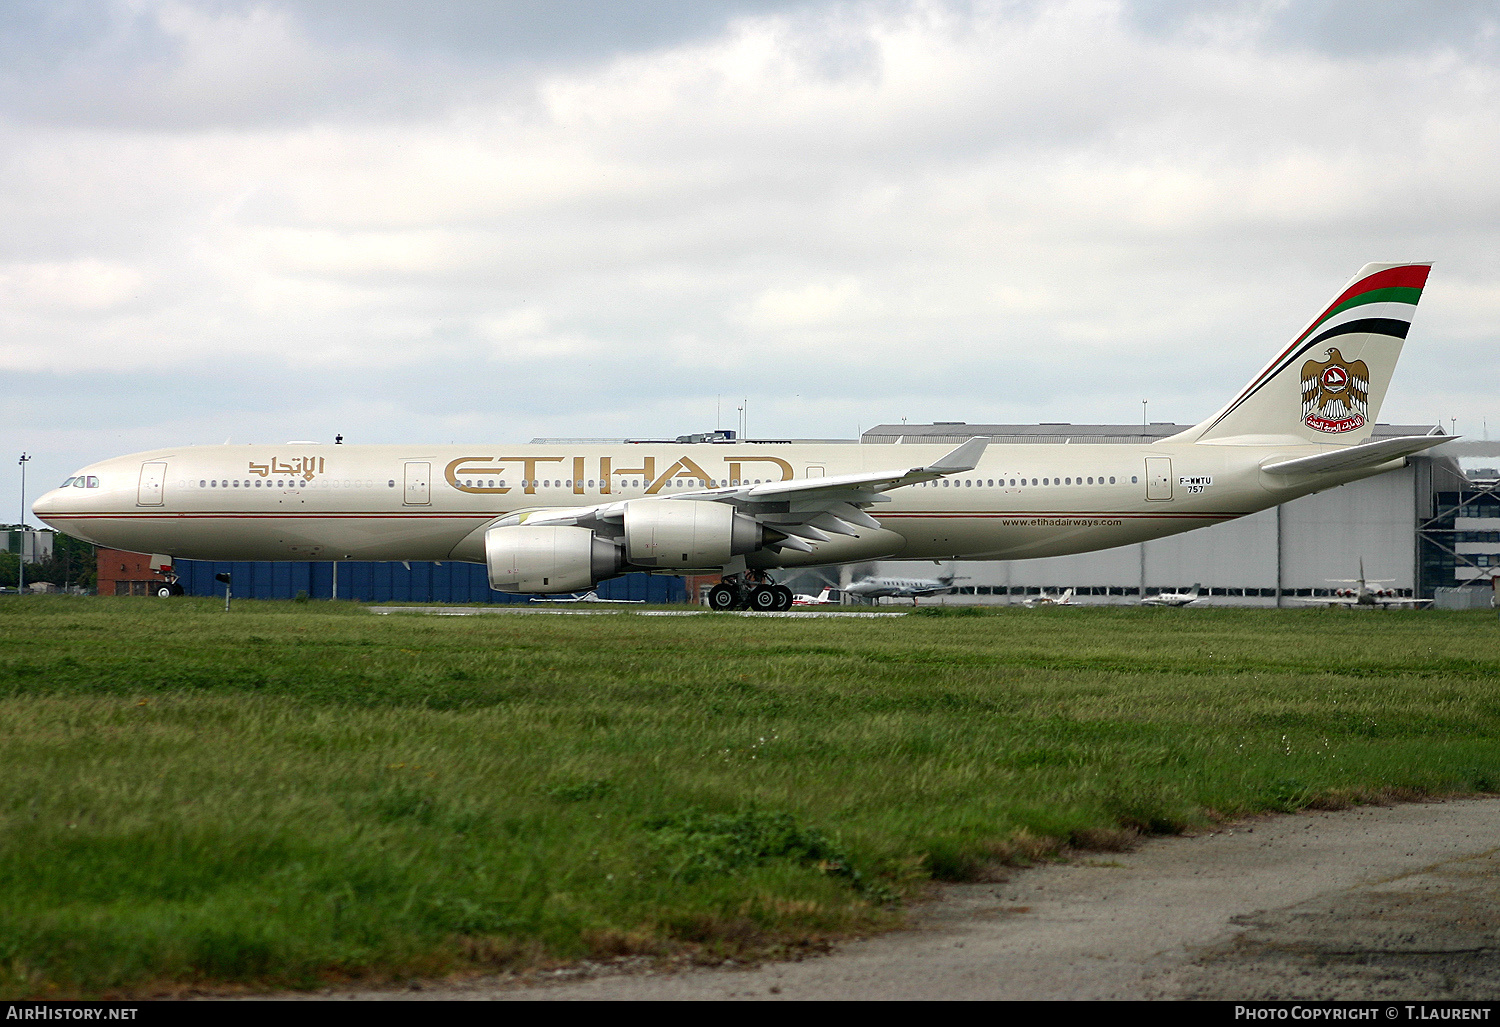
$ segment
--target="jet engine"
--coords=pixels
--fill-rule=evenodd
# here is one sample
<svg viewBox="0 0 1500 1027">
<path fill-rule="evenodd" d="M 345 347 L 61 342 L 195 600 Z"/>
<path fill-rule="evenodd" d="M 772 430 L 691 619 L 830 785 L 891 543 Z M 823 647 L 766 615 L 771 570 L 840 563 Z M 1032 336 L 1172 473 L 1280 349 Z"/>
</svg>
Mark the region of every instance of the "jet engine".
<svg viewBox="0 0 1500 1027">
<path fill-rule="evenodd" d="M 573 592 L 592 587 L 597 581 L 617 575 L 623 567 L 621 548 L 587 528 L 574 526 L 535 526 L 517 525 L 492 528 L 485 535 L 485 553 L 490 586 L 499 591 L 514 593 L 550 593 Z"/>
<path fill-rule="evenodd" d="M 664 500 L 642 499 L 626 503 L 624 510 L 624 533 L 626 557 L 629 564 L 646 568 L 672 568 L 681 569 L 722 567 L 733 557 L 753 552 L 766 543 L 766 531 L 758 521 L 737 511 L 727 503 L 685 500 Z"/>
</svg>

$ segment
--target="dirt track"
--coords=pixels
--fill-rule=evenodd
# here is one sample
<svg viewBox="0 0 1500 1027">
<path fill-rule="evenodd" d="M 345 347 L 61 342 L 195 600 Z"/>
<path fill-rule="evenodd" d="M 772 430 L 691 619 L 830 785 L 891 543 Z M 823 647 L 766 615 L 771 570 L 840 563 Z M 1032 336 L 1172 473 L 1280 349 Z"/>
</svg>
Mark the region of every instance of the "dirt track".
<svg viewBox="0 0 1500 1027">
<path fill-rule="evenodd" d="M 1473 799 L 1273 817 L 1191 838 L 1153 839 L 1136 851 L 1018 872 L 1005 884 L 955 886 L 915 916 L 911 930 L 848 944 L 832 956 L 754 969 L 608 975 L 566 984 L 518 989 L 514 985 L 480 981 L 425 990 L 351 993 L 339 997 L 531 1000 L 604 999 L 717 999 L 1400 998 L 1500 999 L 1500 799 Z"/>
</svg>

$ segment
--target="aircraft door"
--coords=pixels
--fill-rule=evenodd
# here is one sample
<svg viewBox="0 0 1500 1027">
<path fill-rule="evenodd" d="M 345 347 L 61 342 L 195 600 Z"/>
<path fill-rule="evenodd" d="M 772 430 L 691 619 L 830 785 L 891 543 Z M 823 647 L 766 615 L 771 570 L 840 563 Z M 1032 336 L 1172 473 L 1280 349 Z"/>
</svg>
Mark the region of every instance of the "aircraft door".
<svg viewBox="0 0 1500 1027">
<path fill-rule="evenodd" d="M 163 506 L 163 489 L 166 466 L 166 462 L 155 461 L 143 463 L 139 481 L 137 506 Z"/>
<path fill-rule="evenodd" d="M 1171 500 L 1173 495 L 1171 458 L 1145 458 L 1146 480 L 1146 499 L 1150 501 Z"/>
<path fill-rule="evenodd" d="M 404 498 L 404 505 L 414 505 L 421 506 L 430 505 L 431 463 L 423 461 L 410 461 L 405 463 Z"/>
</svg>

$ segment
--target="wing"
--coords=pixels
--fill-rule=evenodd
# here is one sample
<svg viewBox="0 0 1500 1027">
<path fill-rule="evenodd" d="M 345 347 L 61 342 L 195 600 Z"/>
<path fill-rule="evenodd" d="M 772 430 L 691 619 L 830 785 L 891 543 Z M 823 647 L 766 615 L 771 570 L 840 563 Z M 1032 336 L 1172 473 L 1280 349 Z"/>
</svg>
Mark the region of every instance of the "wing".
<svg viewBox="0 0 1500 1027">
<path fill-rule="evenodd" d="M 858 535 L 857 529 L 878 530 L 883 526 L 864 510 L 877 503 L 891 502 L 884 492 L 974 469 L 984 452 L 989 440 L 976 436 L 930 465 L 877 472 L 830 476 L 678 493 L 668 497 L 652 497 L 652 501 L 706 501 L 727 503 L 771 529 L 777 537 L 767 548 L 813 552 L 813 542 L 828 541 L 832 535 Z M 490 527 L 523 523 L 531 525 L 580 525 L 607 532 L 623 524 L 626 504 L 640 500 L 625 500 L 587 507 L 545 509 L 516 513 L 496 521 Z"/>
<path fill-rule="evenodd" d="M 1319 409 L 1320 405 L 1318 401 L 1321 384 L 1321 373 L 1326 365 L 1313 360 L 1309 360 L 1304 363 L 1301 373 L 1301 390 L 1303 413 L 1304 418 Z"/>
</svg>

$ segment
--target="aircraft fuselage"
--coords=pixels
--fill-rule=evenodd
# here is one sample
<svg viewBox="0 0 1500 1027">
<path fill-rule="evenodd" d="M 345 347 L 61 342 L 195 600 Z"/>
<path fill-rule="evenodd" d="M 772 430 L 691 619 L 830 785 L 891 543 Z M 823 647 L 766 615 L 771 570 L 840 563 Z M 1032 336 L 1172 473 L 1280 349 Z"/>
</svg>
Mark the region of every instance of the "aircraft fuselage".
<svg viewBox="0 0 1500 1027">
<path fill-rule="evenodd" d="M 80 470 L 96 487 L 53 489 L 34 503 L 35 513 L 56 529 L 110 548 L 209 560 L 452 560 L 484 562 L 484 529 L 500 517 L 530 510 L 578 508 L 641 498 L 676 496 L 735 485 L 841 475 L 919 465 L 940 458 L 949 447 L 927 445 L 785 444 L 748 442 L 731 444 L 540 445 L 415 447 L 387 445 L 222 445 L 163 449 L 103 461 Z M 1317 445 L 998 445 L 989 447 L 974 470 L 892 490 L 868 511 L 881 527 L 817 542 L 811 552 L 754 553 L 750 566 L 793 567 L 876 559 L 1019 559 L 1085 552 L 1143 541 L 1226 521 L 1371 472 L 1289 478 L 1263 473 L 1262 463 L 1325 451 Z"/>
</svg>

